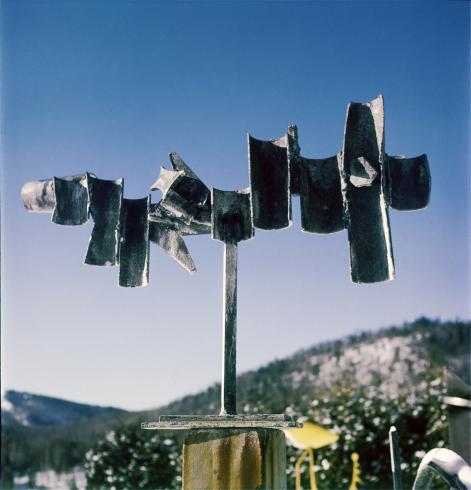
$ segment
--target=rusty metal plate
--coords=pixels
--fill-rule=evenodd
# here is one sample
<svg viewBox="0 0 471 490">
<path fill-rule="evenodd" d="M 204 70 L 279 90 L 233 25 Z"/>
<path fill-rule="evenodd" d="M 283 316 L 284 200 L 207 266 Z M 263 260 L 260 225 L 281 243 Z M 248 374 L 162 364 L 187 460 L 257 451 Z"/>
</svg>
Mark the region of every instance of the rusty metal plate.
<svg viewBox="0 0 471 490">
<path fill-rule="evenodd" d="M 383 98 L 380 96 L 368 103 L 350 103 L 348 107 L 341 164 L 341 179 L 344 207 L 350 245 L 351 271 L 352 281 L 359 283 L 370 283 L 394 279 L 394 262 L 390 234 L 387 204 L 383 191 L 384 167 L 384 113 Z"/>
<path fill-rule="evenodd" d="M 124 199 L 122 200 L 120 255 L 119 285 L 123 287 L 140 287 L 148 285 L 149 267 L 149 234 L 148 215 L 150 204 L 150 195 L 149 197 L 138 199 Z"/>
<path fill-rule="evenodd" d="M 249 162 L 250 185 L 252 198 L 253 218 L 253 223 L 256 228 L 270 230 L 286 228 L 290 225 L 291 203 L 289 184 L 289 167 L 287 141 L 267 141 L 255 139 L 248 134 Z"/>
<path fill-rule="evenodd" d="M 340 176 L 338 165 L 338 155 L 324 159 L 308 159 L 301 157 L 298 159 L 300 166 L 300 188 L 301 222 L 303 231 L 318 233 L 331 233 L 344 229 L 343 210 Z"/>
<path fill-rule="evenodd" d="M 237 191 L 223 191 L 214 188 L 212 191 L 212 238 L 227 243 L 236 243 L 240 241 L 247 240 L 254 236 L 254 229 L 251 216 L 251 208 L 250 189 L 245 189 Z"/>
<path fill-rule="evenodd" d="M 116 266 L 119 262 L 119 246 L 120 222 L 121 208 L 123 196 L 123 179 L 111 180 L 103 180 L 89 175 L 88 179 L 90 200 L 90 215 L 94 221 L 94 225 L 91 236 L 85 260 L 85 264 L 101 266 Z"/>
<path fill-rule="evenodd" d="M 54 177 L 53 181 L 55 204 L 52 220 L 56 224 L 73 226 L 83 224 L 88 221 L 89 201 L 87 173 L 75 176 L 62 178 Z"/>
<path fill-rule="evenodd" d="M 392 208 L 399 210 L 417 210 L 425 207 L 429 204 L 431 187 L 431 179 L 427 156 L 425 154 L 412 158 L 408 158 L 392 156 L 386 156 L 389 197 L 389 203 Z"/>
</svg>

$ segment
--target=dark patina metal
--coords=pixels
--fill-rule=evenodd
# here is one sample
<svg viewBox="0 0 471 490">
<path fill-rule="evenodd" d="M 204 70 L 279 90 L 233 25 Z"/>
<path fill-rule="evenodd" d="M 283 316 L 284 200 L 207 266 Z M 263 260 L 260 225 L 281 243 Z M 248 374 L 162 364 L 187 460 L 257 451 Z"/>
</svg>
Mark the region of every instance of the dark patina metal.
<svg viewBox="0 0 471 490">
<path fill-rule="evenodd" d="M 340 164 L 345 217 L 350 245 L 351 270 L 352 280 L 359 283 L 368 283 L 394 279 L 394 264 L 386 199 L 383 190 L 384 168 L 384 117 L 383 100 L 381 96 L 368 103 L 352 103 L 348 106 L 342 156 Z"/>
<path fill-rule="evenodd" d="M 212 193 L 212 238 L 218 240 L 228 243 L 235 243 L 252 238 L 254 235 L 254 229 L 251 216 L 251 208 L 250 189 L 245 189 L 238 191 L 223 191 L 213 188 Z"/>
<path fill-rule="evenodd" d="M 148 217 L 150 202 L 150 196 L 142 199 L 123 199 L 122 204 L 121 230 L 119 284 L 125 287 L 141 287 L 147 285 L 149 272 L 149 232 Z"/>
<path fill-rule="evenodd" d="M 71 177 L 61 178 L 54 177 L 53 182 L 55 205 L 52 220 L 54 223 L 64 225 L 81 225 L 88 221 L 89 202 L 88 185 L 88 181 L 87 174 L 83 174 Z"/>
<path fill-rule="evenodd" d="M 90 215 L 94 222 L 90 240 L 85 260 L 85 264 L 101 266 L 113 266 L 118 264 L 119 260 L 119 249 L 120 227 L 121 211 L 123 195 L 123 179 L 111 180 L 105 180 L 96 178 L 95 176 L 89 175 L 88 180 L 90 200 Z"/>
<path fill-rule="evenodd" d="M 253 223 L 256 228 L 271 230 L 286 228 L 290 225 L 290 212 L 289 167 L 287 145 L 287 141 L 266 141 L 256 139 L 248 134 L 250 184 L 252 198 L 253 218 Z"/>
<path fill-rule="evenodd" d="M 344 229 L 343 210 L 340 177 L 338 165 L 338 155 L 324 159 L 309 159 L 301 157 L 298 159 L 300 172 L 300 190 L 301 222 L 303 231 L 315 233 L 331 233 Z"/>
</svg>

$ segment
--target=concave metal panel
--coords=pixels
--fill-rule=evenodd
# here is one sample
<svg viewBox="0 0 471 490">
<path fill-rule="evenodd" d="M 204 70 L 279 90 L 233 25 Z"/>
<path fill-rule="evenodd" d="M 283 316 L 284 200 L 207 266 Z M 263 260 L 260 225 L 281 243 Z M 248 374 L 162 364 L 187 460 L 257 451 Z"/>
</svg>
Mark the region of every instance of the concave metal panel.
<svg viewBox="0 0 471 490">
<path fill-rule="evenodd" d="M 212 191 L 212 238 L 227 243 L 235 243 L 252 238 L 254 235 L 254 230 L 251 215 L 251 210 L 250 189 L 245 189 L 237 191 L 223 191 L 214 188 Z"/>
<path fill-rule="evenodd" d="M 123 196 L 123 179 L 111 180 L 103 180 L 89 175 L 90 210 L 90 214 L 94 222 L 94 224 L 85 260 L 85 264 L 101 266 L 116 266 L 119 262 L 119 241 L 121 208 Z"/>
<path fill-rule="evenodd" d="M 270 230 L 286 228 L 290 225 L 290 207 L 291 203 L 289 185 L 289 168 L 287 142 L 284 147 L 271 141 L 258 140 L 249 135 L 248 136 L 250 184 L 252 197 L 253 219 L 254 226 L 261 229 Z"/>
<path fill-rule="evenodd" d="M 195 224 L 209 227 L 211 222 L 211 210 L 210 191 L 196 175 L 176 153 L 171 153 L 169 156 L 174 170 L 168 170 L 161 166 L 159 177 L 150 190 L 159 189 L 162 193 L 162 199 L 160 202 L 160 206 L 165 209 L 176 218 L 188 224 L 196 223 Z"/>
<path fill-rule="evenodd" d="M 370 283 L 394 279 L 394 264 L 390 234 L 387 204 L 383 191 L 384 137 L 384 115 L 383 98 L 380 96 L 369 103 L 349 103 L 347 113 L 343 151 L 341 162 L 341 178 L 344 207 L 350 245 L 351 273 L 352 281 L 358 283 Z"/>
<path fill-rule="evenodd" d="M 429 204 L 431 187 L 431 179 L 427 156 L 424 154 L 413 158 L 386 156 L 386 160 L 388 172 L 389 203 L 392 208 L 399 210 L 416 210 L 424 208 Z"/>
<path fill-rule="evenodd" d="M 318 233 L 331 233 L 344 229 L 343 210 L 343 206 L 339 171 L 338 164 L 338 155 L 324 159 L 309 159 L 301 157 L 298 159 L 300 172 L 300 188 L 301 222 L 303 231 Z"/>
<path fill-rule="evenodd" d="M 204 224 L 211 222 L 210 191 L 201 181 L 185 175 L 182 175 L 178 180 L 177 178 L 162 200 L 162 206 L 179 216 L 188 224 L 194 221 Z"/>
<path fill-rule="evenodd" d="M 123 287 L 140 287 L 148 285 L 149 265 L 149 230 L 148 215 L 150 204 L 150 195 L 149 197 L 138 199 L 122 199 L 122 206 L 121 225 L 120 258 L 119 285 Z"/>
<path fill-rule="evenodd" d="M 75 176 L 62 178 L 54 177 L 53 182 L 55 202 L 55 206 L 52 218 L 53 223 L 63 225 L 80 225 L 86 223 L 88 219 L 89 202 L 87 173 Z"/>
</svg>

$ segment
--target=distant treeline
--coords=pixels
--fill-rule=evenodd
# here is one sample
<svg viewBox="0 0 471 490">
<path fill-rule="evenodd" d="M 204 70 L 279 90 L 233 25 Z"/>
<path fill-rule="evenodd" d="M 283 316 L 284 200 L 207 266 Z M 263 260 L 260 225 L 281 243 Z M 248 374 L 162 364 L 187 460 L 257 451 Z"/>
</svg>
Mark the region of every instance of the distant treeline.
<svg viewBox="0 0 471 490">
<path fill-rule="evenodd" d="M 449 367 L 469 383 L 471 323 L 462 321 L 446 322 L 421 318 L 412 323 L 371 332 L 365 332 L 350 336 L 342 340 L 324 343 L 299 352 L 287 359 L 274 361 L 259 369 L 240 375 L 238 382 L 238 412 L 291 413 L 297 416 L 305 414 L 340 433 L 350 431 L 342 450 L 347 455 L 352 451 L 363 452 L 363 463 L 373 445 L 367 438 L 387 437 L 387 430 L 392 419 L 388 414 L 393 413 L 396 421 L 412 434 L 409 445 L 417 453 L 428 441 L 420 441 L 429 433 L 431 443 L 441 442 L 445 436 L 446 422 L 442 412 L 439 390 L 435 396 L 432 391 L 437 384 L 443 367 Z M 51 427 L 38 427 L 2 428 L 1 472 L 2 476 L 1 488 L 9 488 L 13 474 L 31 474 L 38 470 L 52 469 L 59 473 L 85 463 L 85 453 L 92 448 L 111 430 L 140 430 L 139 425 L 142 421 L 156 419 L 157 415 L 166 413 L 183 414 L 218 413 L 219 385 L 214 385 L 199 394 L 185 397 L 155 411 L 99 415 L 84 421 Z M 314 356 L 326 355 L 326 359 L 337 358 L 341 364 L 346 349 L 371 343 L 379 339 L 391 339 L 399 337 L 409 339 L 414 348 L 414 357 L 428 368 L 419 372 L 425 383 L 422 387 L 412 378 L 396 399 L 379 398 L 370 386 L 357 386 L 354 378 L 345 377 L 340 369 L 331 385 L 321 387 L 318 373 L 322 367 L 313 362 Z M 390 469 L 386 467 L 387 449 L 381 439 L 377 439 L 377 454 L 384 454 L 383 460 L 378 460 L 379 466 L 365 466 L 372 478 L 366 480 L 373 489 L 375 474 L 388 474 Z M 325 468 L 343 454 L 338 448 L 337 452 L 325 453 L 331 462 L 324 463 Z M 371 419 L 384 418 L 376 427 L 371 426 Z M 350 468 L 348 456 L 346 466 L 342 470 L 347 478 Z M 343 410 L 350 410 L 351 423 L 346 419 Z M 327 483 L 330 474 L 327 470 L 323 473 Z M 412 389 L 416 402 L 410 402 Z M 412 365 L 410 377 L 415 376 Z M 378 379 L 377 384 L 389 381 Z M 414 415 L 417 409 L 420 415 Z"/>
<path fill-rule="evenodd" d="M 357 344 L 382 338 L 403 337 L 419 334 L 423 336 L 419 342 L 421 354 L 426 357 L 431 366 L 448 367 L 470 384 L 471 322 L 458 320 L 444 322 L 421 317 L 415 321 L 398 326 L 383 328 L 374 332 L 367 331 L 352 335 L 343 339 L 325 342 L 299 352 L 288 358 L 274 361 L 256 370 L 245 373 L 238 377 L 238 410 L 243 411 L 245 405 L 255 406 L 260 402 L 272 413 L 281 413 L 291 403 L 298 399 L 302 390 L 295 391 L 291 385 L 291 372 L 305 370 L 310 362 L 306 362 L 312 355 L 329 354 L 339 358 L 345 348 Z M 203 392 L 185 397 L 159 409 L 157 413 L 166 414 L 198 414 L 211 413 L 218 410 L 220 384 L 215 384 Z M 315 374 L 316 366 L 308 366 Z M 313 387 L 304 386 L 304 391 Z"/>
</svg>

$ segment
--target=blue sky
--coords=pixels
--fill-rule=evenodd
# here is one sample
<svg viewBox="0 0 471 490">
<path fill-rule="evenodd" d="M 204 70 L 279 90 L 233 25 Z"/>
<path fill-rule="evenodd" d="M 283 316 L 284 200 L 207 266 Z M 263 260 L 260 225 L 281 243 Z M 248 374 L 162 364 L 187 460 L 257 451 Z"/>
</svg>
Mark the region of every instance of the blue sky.
<svg viewBox="0 0 471 490">
<path fill-rule="evenodd" d="M 209 187 L 231 190 L 248 186 L 246 132 L 263 139 L 283 135 L 289 123 L 297 123 L 303 156 L 324 158 L 340 151 L 348 101 L 366 101 L 381 93 L 385 96 L 387 154 L 412 156 L 427 152 L 432 174 L 431 207 L 417 212 L 390 212 L 397 278 L 394 282 L 361 286 L 350 283 L 347 232 L 324 236 L 301 233 L 298 198 L 294 203 L 294 225 L 286 231 L 257 232 L 255 239 L 239 246 L 238 371 L 245 371 L 318 342 L 355 332 L 410 321 L 421 315 L 447 319 L 470 318 L 469 249 L 469 2 L 194 2 L 22 1 L 4 0 L 2 4 L 2 335 L 3 387 L 138 410 L 155 406 L 219 381 L 222 305 L 222 244 L 204 236 L 186 239 L 199 272 L 191 276 L 152 244 L 149 287 L 135 290 L 117 288 L 117 270 L 82 265 L 92 224 L 65 228 L 51 223 L 49 215 L 26 213 L 18 195 L 25 181 L 92 171 L 102 178 L 125 178 L 125 197 L 144 197 L 170 151 L 177 151 Z"/>
</svg>

